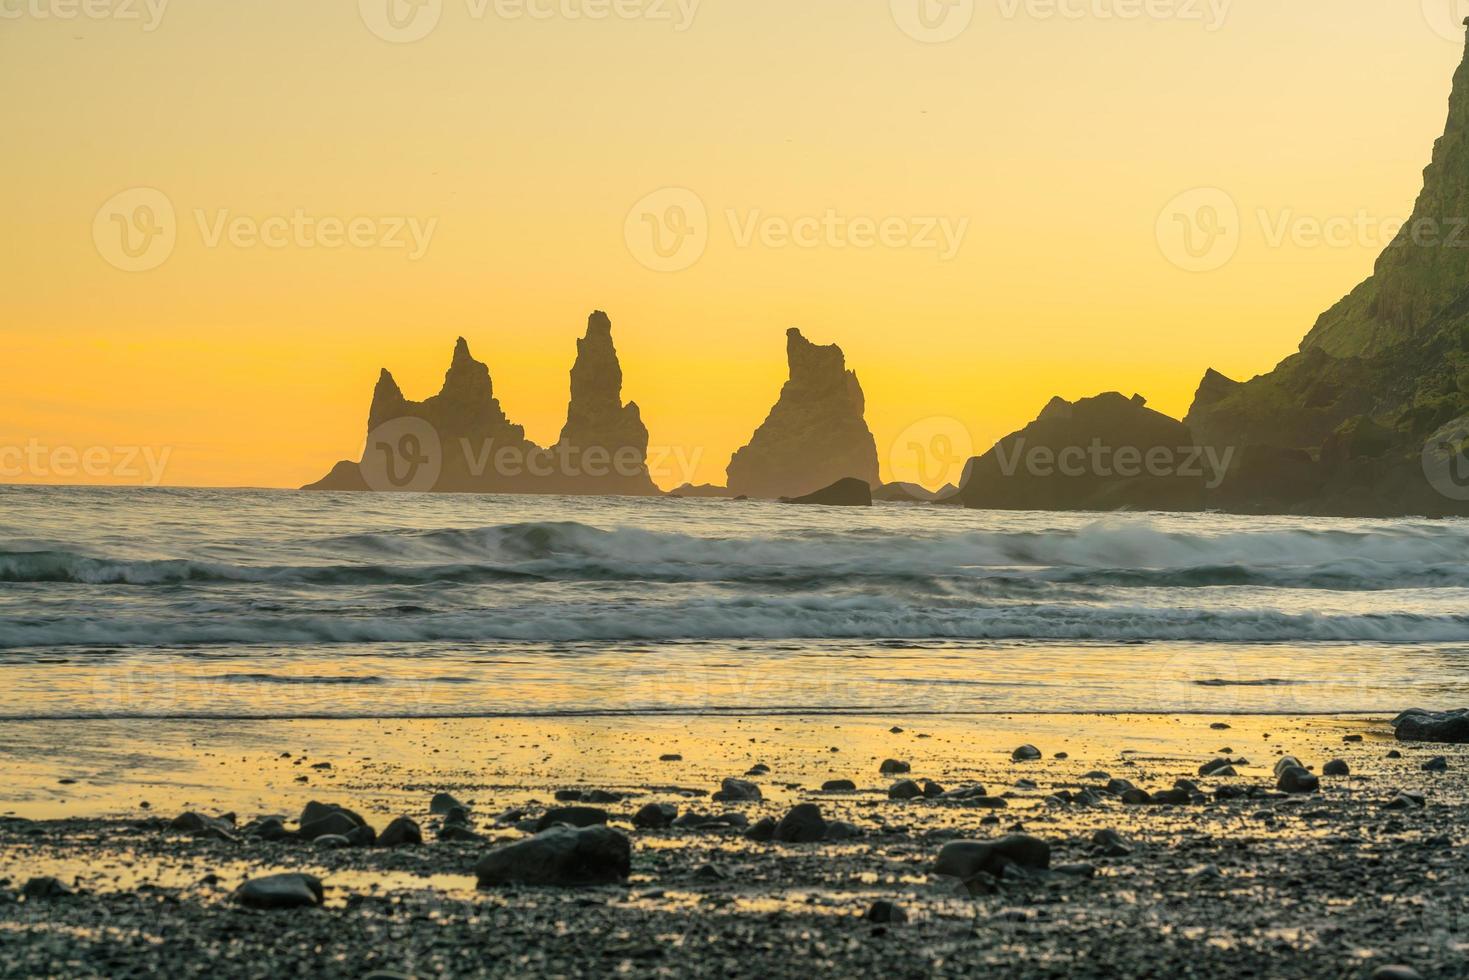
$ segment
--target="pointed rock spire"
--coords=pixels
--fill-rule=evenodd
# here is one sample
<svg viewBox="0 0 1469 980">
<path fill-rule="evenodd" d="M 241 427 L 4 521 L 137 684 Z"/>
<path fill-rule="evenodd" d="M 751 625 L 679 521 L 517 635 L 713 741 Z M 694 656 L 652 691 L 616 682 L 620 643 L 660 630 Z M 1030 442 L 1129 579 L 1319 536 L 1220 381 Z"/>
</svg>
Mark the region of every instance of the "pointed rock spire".
<svg viewBox="0 0 1469 980">
<path fill-rule="evenodd" d="M 657 493 L 645 466 L 649 435 L 635 403 L 621 403 L 622 373 L 611 331 L 611 321 L 605 312 L 595 311 L 589 318 L 585 336 L 577 341 L 577 357 L 571 371 L 567 419 L 554 453 L 565 477 L 593 492 L 627 495 L 643 495 Z"/>
<path fill-rule="evenodd" d="M 837 345 L 818 346 L 807 340 L 796 327 L 787 331 L 788 380 L 765 422 L 756 430 L 749 445 L 735 453 L 727 469 L 730 494 L 769 498 L 806 496 L 845 478 L 858 478 L 875 487 L 879 482 L 876 443 L 864 419 L 865 399 L 855 372 L 846 369 L 844 353 Z"/>
</svg>

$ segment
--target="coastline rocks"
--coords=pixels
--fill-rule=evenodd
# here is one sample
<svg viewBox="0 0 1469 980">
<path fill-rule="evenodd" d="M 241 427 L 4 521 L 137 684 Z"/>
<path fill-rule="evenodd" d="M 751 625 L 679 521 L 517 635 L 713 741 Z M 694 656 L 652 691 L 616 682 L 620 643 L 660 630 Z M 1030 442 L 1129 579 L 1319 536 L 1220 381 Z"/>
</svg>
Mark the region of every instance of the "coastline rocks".
<svg viewBox="0 0 1469 980">
<path fill-rule="evenodd" d="M 865 481 L 855 478 L 844 478 L 816 492 L 796 498 L 784 498 L 783 502 L 796 505 L 807 505 L 849 507 L 871 507 L 873 502 L 871 488 Z"/>
<path fill-rule="evenodd" d="M 606 826 L 598 825 L 578 829 L 559 824 L 530 838 L 489 851 L 474 867 L 480 888 L 511 884 L 566 886 L 609 884 L 627 880 L 631 866 L 631 844 L 626 836 Z"/>
<path fill-rule="evenodd" d="M 1187 425 L 1148 408 L 1141 395 L 1129 398 L 1117 392 L 1108 392 L 1072 403 L 1056 396 L 1030 425 L 1004 438 L 984 455 L 971 459 L 966 466 L 959 493 L 965 506 L 972 509 L 1090 511 L 1141 510 L 1197 511 L 1203 509 L 1207 466 L 1197 465 L 1203 458 Z"/>
<path fill-rule="evenodd" d="M 787 354 L 789 377 L 768 417 L 755 431 L 748 445 L 735 452 L 727 468 L 728 495 L 770 499 L 802 497 L 851 477 L 870 486 L 880 485 L 876 442 L 864 419 L 865 399 L 855 373 L 846 369 L 844 353 L 836 345 L 818 346 L 808 341 L 797 328 L 787 331 Z"/>
<path fill-rule="evenodd" d="M 235 892 L 235 901 L 249 908 L 264 910 L 291 909 L 320 906 L 324 900 L 324 889 L 321 880 L 309 874 L 297 873 L 282 873 L 245 881 Z"/>
<path fill-rule="evenodd" d="M 1396 717 L 1391 723 L 1395 729 L 1396 738 L 1400 741 L 1417 741 L 1450 744 L 1469 744 L 1469 709 L 1435 713 L 1418 709 L 1411 709 Z"/>
</svg>

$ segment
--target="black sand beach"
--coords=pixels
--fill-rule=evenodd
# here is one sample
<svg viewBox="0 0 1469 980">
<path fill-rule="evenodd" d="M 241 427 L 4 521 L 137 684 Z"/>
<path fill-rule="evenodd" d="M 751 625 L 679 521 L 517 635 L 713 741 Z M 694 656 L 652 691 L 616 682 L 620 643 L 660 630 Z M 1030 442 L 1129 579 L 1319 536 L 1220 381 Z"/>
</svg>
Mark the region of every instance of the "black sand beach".
<svg viewBox="0 0 1469 980">
<path fill-rule="evenodd" d="M 0 810 L 0 968 L 6 976 L 814 976 L 995 974 L 1014 977 L 1464 977 L 1469 970 L 1464 854 L 1469 755 L 1462 747 L 1397 742 L 1385 717 L 1010 716 L 967 718 L 806 717 L 237 723 L 207 734 L 186 723 L 133 723 L 130 743 L 115 726 L 105 737 L 153 760 L 132 779 L 86 769 L 85 724 L 69 750 L 64 723 L 11 724 L 19 746 L 55 745 L 47 760 L 13 768 Z M 612 884 L 477 885 L 475 865 L 498 846 L 530 837 L 549 810 L 585 806 L 630 841 L 630 874 Z M 392 847 L 271 838 L 259 819 L 279 813 L 288 834 L 311 799 L 350 809 L 380 834 L 400 814 L 417 822 L 427 843 Z M 1018 835 L 1044 842 L 1046 867 L 1000 863 L 963 881 L 934 869 L 945 844 Z M 295 909 L 248 908 L 236 890 L 248 879 L 300 871 L 322 880 L 324 903 Z M 728 825 L 649 827 L 635 816 L 649 803 L 728 819 Z M 1317 792 L 1280 793 L 1274 768 L 1289 754 L 1319 775 Z M 749 827 L 812 803 L 825 823 L 788 819 L 780 833 L 795 842 L 750 840 Z M 730 777 L 757 785 L 761 801 L 717 802 L 710 797 Z M 212 817 L 236 807 L 233 818 L 174 829 L 185 811 Z M 435 794 L 450 793 L 466 813 L 430 814 Z M 1200 775 L 1200 766 L 1229 758 L 1237 775 Z M 891 799 L 892 786 L 914 779 L 917 799 Z M 1041 759 L 1012 759 L 1021 744 L 1035 744 Z M 1334 759 L 1347 763 L 1348 776 L 1320 775 Z M 886 760 L 908 764 L 910 772 L 880 773 Z M 821 789 L 846 778 L 856 791 Z M 1442 755 L 1446 772 L 1423 768 Z"/>
</svg>

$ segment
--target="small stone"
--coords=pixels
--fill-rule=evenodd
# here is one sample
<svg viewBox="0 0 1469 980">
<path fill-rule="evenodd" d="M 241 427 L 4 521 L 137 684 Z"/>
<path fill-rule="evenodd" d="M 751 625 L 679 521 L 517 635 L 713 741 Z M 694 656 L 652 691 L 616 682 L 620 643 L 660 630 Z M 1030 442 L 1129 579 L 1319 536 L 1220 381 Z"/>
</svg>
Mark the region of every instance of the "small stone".
<svg viewBox="0 0 1469 980">
<path fill-rule="evenodd" d="M 1393 749 L 1388 752 L 1386 758 L 1396 760 L 1404 758 L 1400 750 Z"/>
<path fill-rule="evenodd" d="M 717 802 L 758 802 L 763 800 L 763 795 L 760 789 L 756 784 L 735 778 L 725 778 L 720 790 L 711 795 L 711 799 Z"/>
<path fill-rule="evenodd" d="M 1015 749 L 1012 753 L 1012 761 L 1034 761 L 1042 758 L 1042 753 L 1034 745 L 1026 744 Z"/>
<path fill-rule="evenodd" d="M 664 829 L 670 827 L 677 818 L 678 814 L 677 806 L 670 804 L 648 803 L 638 810 L 633 819 L 633 825 L 641 829 Z"/>
<path fill-rule="evenodd" d="M 1422 767 L 1423 771 L 1439 773 L 1446 772 L 1449 767 L 1447 758 L 1442 756 L 1437 756 L 1423 763 Z"/>
<path fill-rule="evenodd" d="M 977 880 L 983 875 L 999 878 L 1012 868 L 1025 872 L 1046 870 L 1050 867 L 1051 847 L 1044 841 L 1024 834 L 1013 834 L 987 842 L 969 841 L 952 841 L 942 848 L 933 868 L 935 874 L 958 879 L 966 884 L 972 893 L 982 889 Z"/>
<path fill-rule="evenodd" d="M 538 833 L 558 824 L 562 824 L 578 828 L 582 828 L 606 824 L 610 818 L 607 810 L 591 807 L 576 806 L 557 808 L 547 811 L 537 822 L 536 829 Z"/>
<path fill-rule="evenodd" d="M 922 790 L 918 783 L 912 780 L 903 780 L 894 784 L 889 788 L 888 795 L 891 800 L 908 800 L 922 797 Z"/>
<path fill-rule="evenodd" d="M 1229 730 L 1232 726 L 1227 723 L 1221 722 L 1216 722 L 1211 724 L 1210 728 L 1213 730 Z"/>
<path fill-rule="evenodd" d="M 1422 975 L 1414 969 L 1405 965 L 1386 965 L 1377 968 L 1371 975 L 1371 980 L 1423 980 Z"/>
<path fill-rule="evenodd" d="M 343 835 L 328 834 L 316 837 L 312 841 L 313 846 L 326 850 L 347 849 L 353 847 L 353 842 L 347 837 Z"/>
<path fill-rule="evenodd" d="M 846 821 L 827 821 L 825 840 L 830 841 L 841 841 L 856 838 L 862 836 L 862 830 L 854 824 Z"/>
<path fill-rule="evenodd" d="M 922 784 L 922 794 L 925 799 L 932 799 L 942 797 L 946 791 L 943 786 L 930 780 L 925 780 Z"/>
<path fill-rule="evenodd" d="M 289 909 L 320 906 L 324 899 L 324 889 L 321 880 L 311 875 L 299 873 L 283 873 L 245 881 L 235 892 L 235 900 L 249 908 L 268 910 Z"/>
<path fill-rule="evenodd" d="M 1326 763 L 1322 769 L 1322 776 L 1342 777 L 1350 775 L 1350 766 L 1343 760 L 1337 758 Z"/>
<path fill-rule="evenodd" d="M 889 775 L 905 774 L 911 772 L 911 766 L 907 762 L 894 759 L 887 759 L 880 764 L 880 774 Z"/>
<path fill-rule="evenodd" d="M 774 840 L 787 843 L 811 843 L 823 840 L 827 833 L 827 824 L 816 804 L 805 803 L 795 806 L 781 819 L 774 832 Z"/>
<path fill-rule="evenodd" d="M 20 893 L 29 901 L 46 901 L 73 896 L 73 891 L 55 877 L 44 876 L 30 878 L 22 888 Z"/>
<path fill-rule="evenodd" d="M 1316 793 L 1320 787 L 1319 779 L 1314 774 L 1299 766 L 1288 766 L 1280 770 L 1277 789 L 1283 792 L 1294 794 Z"/>
<path fill-rule="evenodd" d="M 343 811 L 335 811 L 308 823 L 303 823 L 296 834 L 301 840 L 312 841 L 324 836 L 345 836 L 360 825 Z"/>
<path fill-rule="evenodd" d="M 1361 743 L 1364 737 L 1360 734 L 1351 734 L 1343 737 L 1343 743 Z"/>
<path fill-rule="evenodd" d="M 429 811 L 431 815 L 445 815 L 455 808 L 469 809 L 450 794 L 446 792 L 439 792 L 432 798 Z"/>
<path fill-rule="evenodd" d="M 1233 768 L 1229 759 L 1220 757 L 1210 761 L 1200 766 L 1198 770 L 1199 775 L 1205 777 L 1219 775 L 1223 774 L 1224 770 L 1230 770 L 1229 775 L 1235 775 Z"/>
<path fill-rule="evenodd" d="M 673 753 L 660 755 L 659 761 L 664 762 L 679 762 L 683 761 L 683 757 L 681 754 Z"/>
<path fill-rule="evenodd" d="M 748 840 L 764 843 L 772 841 L 777 827 L 777 822 L 771 817 L 764 817 L 758 821 L 747 830 L 744 835 Z"/>
<path fill-rule="evenodd" d="M 843 779 L 827 780 L 821 787 L 823 792 L 855 792 L 857 788 L 855 783 L 851 780 Z"/>
<path fill-rule="evenodd" d="M 900 734 L 904 732 L 903 728 L 896 726 L 894 726 L 889 729 L 889 733 L 896 734 Z"/>
<path fill-rule="evenodd" d="M 863 917 L 870 922 L 886 925 L 907 923 L 908 915 L 905 909 L 895 903 L 885 900 L 878 900 L 871 905 Z"/>
<path fill-rule="evenodd" d="M 390 848 L 412 845 L 421 845 L 423 841 L 421 828 L 415 821 L 405 816 L 400 816 L 389 823 L 377 840 L 378 846 Z"/>
</svg>

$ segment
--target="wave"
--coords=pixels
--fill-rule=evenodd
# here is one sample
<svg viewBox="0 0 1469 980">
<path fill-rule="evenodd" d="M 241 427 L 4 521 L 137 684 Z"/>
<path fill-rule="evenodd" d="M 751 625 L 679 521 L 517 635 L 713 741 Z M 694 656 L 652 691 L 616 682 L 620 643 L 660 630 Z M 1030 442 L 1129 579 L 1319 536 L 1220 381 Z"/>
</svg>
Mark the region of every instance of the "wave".
<svg viewBox="0 0 1469 980">
<path fill-rule="evenodd" d="M 0 551 L 0 582 L 146 586 L 228 583 L 312 586 L 436 585 L 553 582 L 726 582 L 784 590 L 819 589 L 849 582 L 942 590 L 953 583 L 979 582 L 1000 593 L 1029 594 L 1055 586 L 1110 588 L 1201 588 L 1239 586 L 1347 591 L 1469 587 L 1469 530 L 1456 524 L 1430 528 L 1407 525 L 1371 530 L 1279 528 L 1223 531 L 1165 529 L 1145 518 L 1101 520 L 1081 527 L 1008 531 L 921 531 L 900 535 L 888 530 L 804 531 L 786 536 L 711 536 L 630 528 L 607 530 L 576 522 L 535 522 L 462 529 L 398 530 L 337 536 L 301 542 L 297 549 L 319 562 L 265 565 L 190 558 L 136 559 L 82 554 L 64 550 Z"/>
<path fill-rule="evenodd" d="M 130 615 L 7 623 L 0 637 L 0 649 L 106 645 L 113 646 L 305 645 L 391 643 L 469 643 L 499 641 L 538 643 L 815 639 L 922 640 L 1039 640 L 1090 642 L 1198 641 L 1229 644 L 1336 641 L 1378 643 L 1469 643 L 1469 614 L 1420 614 L 1397 612 L 1366 614 L 1291 613 L 1264 609 L 1201 610 L 1168 606 L 1061 604 L 983 604 L 963 601 L 921 606 L 885 595 L 715 598 L 643 604 L 631 601 L 604 604 L 567 603 L 411 616 L 339 614 L 168 618 L 147 618 Z"/>
</svg>

